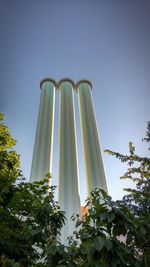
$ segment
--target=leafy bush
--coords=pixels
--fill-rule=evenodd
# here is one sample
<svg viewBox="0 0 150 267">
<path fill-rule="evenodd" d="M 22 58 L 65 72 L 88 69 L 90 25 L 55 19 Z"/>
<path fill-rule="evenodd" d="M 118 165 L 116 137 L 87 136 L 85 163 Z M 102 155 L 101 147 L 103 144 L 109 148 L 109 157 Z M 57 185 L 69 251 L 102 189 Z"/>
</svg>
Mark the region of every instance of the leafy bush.
<svg viewBox="0 0 150 267">
<path fill-rule="evenodd" d="M 19 157 L 14 149 L 15 142 L 9 133 L 8 129 L 3 123 L 3 115 L 0 113 L 0 218 L 0 249 L 1 257 L 0 266 L 5 267 L 24 267 L 28 266 L 59 267 L 120 267 L 150 267 L 150 159 L 147 157 L 141 157 L 135 153 L 135 148 L 132 142 L 129 143 L 129 156 L 109 150 L 105 151 L 111 155 L 128 164 L 128 171 L 120 178 L 133 180 L 136 186 L 135 189 L 125 189 L 127 193 L 122 200 L 115 201 L 102 190 L 98 188 L 92 191 L 90 196 L 86 201 L 86 207 L 88 211 L 83 221 L 76 215 L 71 219 L 76 220 L 76 229 L 73 236 L 69 240 L 67 247 L 59 242 L 59 237 L 62 227 L 65 222 L 65 217 L 64 212 L 60 211 L 58 204 L 54 199 L 55 186 L 49 186 L 50 174 L 42 182 L 26 183 L 21 173 Z M 143 140 L 149 144 L 150 140 L 150 121 L 148 125 L 146 136 Z"/>
</svg>

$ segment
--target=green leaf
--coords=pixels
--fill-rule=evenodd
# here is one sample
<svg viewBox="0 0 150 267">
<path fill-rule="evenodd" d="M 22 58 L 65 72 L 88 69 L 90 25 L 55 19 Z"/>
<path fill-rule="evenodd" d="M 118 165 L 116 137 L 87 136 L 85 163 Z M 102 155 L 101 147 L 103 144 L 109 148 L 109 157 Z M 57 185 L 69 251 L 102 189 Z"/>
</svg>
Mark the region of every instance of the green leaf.
<svg viewBox="0 0 150 267">
<path fill-rule="evenodd" d="M 17 262 L 13 264 L 12 267 L 20 267 L 20 263 Z"/>
<path fill-rule="evenodd" d="M 114 220 L 115 216 L 114 212 L 109 212 L 107 215 L 108 221 L 110 222 Z"/>
<path fill-rule="evenodd" d="M 79 220 L 77 221 L 75 227 L 76 225 L 76 228 L 82 224 L 82 221 Z"/>
<path fill-rule="evenodd" d="M 95 238 L 94 243 L 95 248 L 100 252 L 104 246 L 105 244 L 105 239 L 99 236 Z"/>
<path fill-rule="evenodd" d="M 59 245 L 57 249 L 59 253 L 61 255 L 65 254 L 64 253 L 64 247 L 65 246 L 61 245 L 60 246 Z"/>
<path fill-rule="evenodd" d="M 105 243 L 105 247 L 109 250 L 112 248 L 113 244 L 110 240 L 106 239 Z"/>
</svg>

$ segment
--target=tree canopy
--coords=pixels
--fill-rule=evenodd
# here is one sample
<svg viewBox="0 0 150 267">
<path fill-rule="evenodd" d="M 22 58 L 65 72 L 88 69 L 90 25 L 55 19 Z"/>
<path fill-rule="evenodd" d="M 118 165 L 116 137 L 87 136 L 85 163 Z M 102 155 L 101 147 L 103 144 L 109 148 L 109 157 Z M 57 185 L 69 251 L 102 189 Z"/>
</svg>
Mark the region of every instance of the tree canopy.
<svg viewBox="0 0 150 267">
<path fill-rule="evenodd" d="M 90 196 L 86 201 L 86 207 L 88 211 L 83 221 L 76 215 L 71 218 L 76 221 L 76 228 L 73 236 L 69 238 L 69 242 L 67 247 L 60 243 L 59 238 L 62 226 L 65 222 L 65 214 L 60 209 L 54 198 L 55 186 L 49 186 L 50 174 L 43 181 L 31 183 L 25 182 L 20 169 L 20 162 L 19 157 L 14 149 L 15 141 L 11 136 L 8 129 L 3 122 L 3 115 L 0 113 L 0 215 L 0 249 L 1 257 L 0 266 L 5 267 L 23 267 L 28 266 L 59 267 L 63 267 L 67 266 L 72 267 L 144 267 L 150 267 L 150 158 L 146 157 L 142 157 L 136 154 L 135 147 L 131 141 L 129 144 L 129 155 L 126 155 L 106 149 L 107 153 L 117 158 L 128 165 L 127 171 L 120 179 L 130 179 L 136 184 L 134 189 L 129 188 L 125 189 L 126 193 L 122 200 L 115 201 L 105 192 L 98 188 L 92 191 Z M 148 122 L 146 137 L 142 140 L 149 145 L 150 139 L 150 122 Z"/>
<path fill-rule="evenodd" d="M 20 169 L 20 161 L 18 155 L 14 149 L 15 141 L 10 134 L 8 129 L 3 122 L 3 115 L 0 113 L 0 242 L 1 264 L 3 266 L 12 266 L 15 264 L 19 264 L 14 266 L 34 266 L 38 261 L 40 267 L 41 265 L 40 260 L 43 259 L 50 243 L 55 241 L 58 236 L 65 219 L 64 213 L 59 208 L 58 203 L 54 199 L 55 186 L 49 186 L 49 175 L 42 181 L 33 183 L 25 182 Z"/>
</svg>

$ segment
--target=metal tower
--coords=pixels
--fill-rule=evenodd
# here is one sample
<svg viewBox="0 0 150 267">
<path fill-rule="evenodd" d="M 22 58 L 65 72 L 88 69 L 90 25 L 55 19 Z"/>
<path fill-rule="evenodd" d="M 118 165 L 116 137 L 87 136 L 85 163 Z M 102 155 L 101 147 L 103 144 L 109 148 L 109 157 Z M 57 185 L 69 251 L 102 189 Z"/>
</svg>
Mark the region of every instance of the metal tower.
<svg viewBox="0 0 150 267">
<path fill-rule="evenodd" d="M 85 80 L 81 80 L 76 84 L 70 79 L 64 79 L 57 83 L 52 79 L 47 78 L 41 81 L 40 85 L 41 89 L 41 95 L 39 113 L 35 141 L 33 156 L 30 179 L 30 182 L 42 180 L 46 173 L 52 173 L 52 152 L 53 144 L 54 122 L 55 90 L 58 89 L 60 102 L 59 115 L 59 156 L 58 193 L 59 204 L 62 210 L 66 211 L 66 223 L 62 230 L 61 241 L 66 244 L 67 242 L 67 237 L 72 234 L 75 228 L 74 223 L 69 218 L 74 214 L 80 214 L 81 207 L 79 193 L 79 183 L 78 166 L 77 153 L 76 130 L 75 120 L 74 99 L 74 91 L 76 91 L 78 96 L 79 113 L 84 159 L 86 175 L 87 190 L 87 194 L 89 197 L 91 191 L 95 188 L 99 187 L 107 191 L 107 186 L 99 140 L 98 131 L 92 96 L 92 85 L 90 81 Z"/>
</svg>

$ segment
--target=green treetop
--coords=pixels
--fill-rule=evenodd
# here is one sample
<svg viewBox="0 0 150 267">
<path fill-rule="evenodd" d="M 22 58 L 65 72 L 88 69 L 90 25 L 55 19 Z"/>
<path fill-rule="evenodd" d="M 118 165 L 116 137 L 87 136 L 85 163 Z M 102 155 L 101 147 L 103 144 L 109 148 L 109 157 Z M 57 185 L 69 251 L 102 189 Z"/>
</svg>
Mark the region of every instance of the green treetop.
<svg viewBox="0 0 150 267">
<path fill-rule="evenodd" d="M 8 129 L 3 122 L 3 115 L 0 113 L 0 252 L 1 260 L 0 265 L 4 267 L 7 266 L 41 266 L 40 261 L 44 259 L 50 244 L 56 240 L 60 234 L 60 230 L 64 222 L 64 213 L 60 211 L 57 203 L 54 199 L 55 186 L 49 186 L 49 174 L 43 181 L 31 183 L 24 182 L 20 169 L 20 161 L 18 155 L 14 149 L 15 141 L 11 136 Z"/>
</svg>

